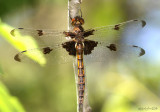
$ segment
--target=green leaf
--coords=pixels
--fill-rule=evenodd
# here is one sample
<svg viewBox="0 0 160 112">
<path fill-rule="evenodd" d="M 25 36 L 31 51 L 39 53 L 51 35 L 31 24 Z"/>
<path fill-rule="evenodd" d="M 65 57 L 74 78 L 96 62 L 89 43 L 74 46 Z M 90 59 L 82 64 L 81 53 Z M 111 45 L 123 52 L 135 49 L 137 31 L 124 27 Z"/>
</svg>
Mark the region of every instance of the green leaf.
<svg viewBox="0 0 160 112">
<path fill-rule="evenodd" d="M 0 112 L 25 112 L 25 111 L 22 106 L 19 102 L 17 98 L 10 95 L 6 87 L 0 82 Z"/>
</svg>

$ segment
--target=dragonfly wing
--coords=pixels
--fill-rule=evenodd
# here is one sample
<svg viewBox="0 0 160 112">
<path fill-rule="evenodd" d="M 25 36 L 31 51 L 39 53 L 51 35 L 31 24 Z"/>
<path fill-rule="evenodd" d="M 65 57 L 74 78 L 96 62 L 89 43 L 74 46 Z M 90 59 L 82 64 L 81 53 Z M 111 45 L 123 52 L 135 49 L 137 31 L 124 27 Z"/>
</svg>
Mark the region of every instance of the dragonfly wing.
<svg viewBox="0 0 160 112">
<path fill-rule="evenodd" d="M 35 48 L 22 51 L 18 53 L 14 56 L 14 59 L 19 62 L 31 62 L 29 61 L 31 57 L 31 59 L 32 59 L 36 62 L 43 61 L 47 61 L 45 60 L 52 62 L 53 60 L 55 64 L 55 62 L 58 63 L 62 64 L 65 63 L 63 64 L 68 63 L 74 61 L 72 60 L 73 56 L 69 56 L 65 49 L 62 48 L 62 45 L 58 45 L 60 46 L 51 46 L 40 48 Z M 44 64 L 47 62 L 43 62 Z M 29 56 L 30 58 L 28 58 Z M 51 55 L 48 55 L 49 54 Z"/>
<path fill-rule="evenodd" d="M 111 25 L 107 26 L 99 27 L 92 29 L 86 30 L 85 32 L 88 32 L 88 36 L 87 33 L 85 34 L 87 35 L 86 38 L 89 39 L 97 41 L 103 41 L 107 39 L 107 41 L 112 42 L 114 40 L 120 39 L 117 37 L 120 37 L 121 34 L 126 31 L 131 30 L 135 31 L 139 30 L 145 26 L 146 24 L 147 23 L 143 20 L 132 20 L 124 22 L 114 25 Z"/>
<path fill-rule="evenodd" d="M 66 41 L 65 34 L 64 36 L 63 31 L 59 31 L 51 29 L 43 29 L 45 30 L 37 29 L 21 28 L 18 28 L 14 29 L 10 32 L 13 37 L 17 37 L 16 39 L 21 37 L 25 38 L 25 36 L 29 36 L 35 39 L 42 45 L 42 44 L 44 45 L 49 44 L 47 45 L 59 44 L 65 41 Z"/>
<path fill-rule="evenodd" d="M 120 44 L 122 45 L 116 44 L 114 44 L 99 42 L 96 47 L 91 51 L 93 52 L 89 54 L 84 56 L 86 61 L 91 62 L 109 62 L 110 60 L 114 60 L 123 58 L 127 60 L 134 59 L 132 58 L 137 58 L 143 56 L 145 54 L 145 50 L 142 48 L 138 46 L 132 45 L 126 45 Z"/>
</svg>

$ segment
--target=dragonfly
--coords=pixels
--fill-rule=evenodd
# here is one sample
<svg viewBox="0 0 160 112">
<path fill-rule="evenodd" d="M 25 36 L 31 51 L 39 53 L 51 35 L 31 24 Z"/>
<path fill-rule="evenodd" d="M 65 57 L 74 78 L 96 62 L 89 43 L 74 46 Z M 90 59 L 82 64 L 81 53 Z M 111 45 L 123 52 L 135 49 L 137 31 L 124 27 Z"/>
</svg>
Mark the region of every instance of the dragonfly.
<svg viewBox="0 0 160 112">
<path fill-rule="evenodd" d="M 95 59 L 96 55 L 100 55 L 96 51 L 100 52 L 98 48 L 102 49 L 109 52 L 120 52 L 124 50 L 125 49 L 121 49 L 121 45 L 116 44 L 112 43 L 107 43 L 103 40 L 105 36 L 105 34 L 115 34 L 115 32 L 120 32 L 129 24 L 137 24 L 141 27 L 143 28 L 146 24 L 147 23 L 143 20 L 137 20 L 137 19 L 124 22 L 115 25 L 111 25 L 107 26 L 93 28 L 85 30 L 83 27 L 84 23 L 84 19 L 80 16 L 75 16 L 77 17 L 71 18 L 71 24 L 73 27 L 73 29 L 69 31 L 64 31 L 46 30 L 37 29 L 17 28 L 12 30 L 11 33 L 12 36 L 16 37 L 15 31 L 16 32 L 17 31 L 21 33 L 32 35 L 34 37 L 38 37 L 42 39 L 44 38 L 51 37 L 54 39 L 60 40 L 60 43 L 56 44 L 52 43 L 55 45 L 51 46 L 48 46 L 40 48 L 35 48 L 40 50 L 44 54 L 49 54 L 58 48 L 58 50 L 63 49 L 69 55 L 76 58 L 77 65 L 78 83 L 78 100 L 79 108 L 83 108 L 84 99 L 85 85 L 85 79 L 84 62 L 84 58 L 85 56 L 90 58 L 94 60 L 98 60 L 102 57 L 96 56 L 99 57 Z M 145 54 L 145 50 L 142 48 L 136 45 L 128 45 L 124 47 L 130 48 L 129 49 L 129 53 L 134 50 L 134 54 L 135 52 L 137 57 L 143 56 Z M 14 59 L 19 62 L 20 62 L 24 59 L 20 57 L 27 52 L 34 51 L 33 49 L 28 49 L 30 50 L 26 50 L 22 51 L 15 55 Z M 70 38 L 66 40 L 64 37 L 68 37 Z M 105 56 L 105 53 L 104 55 L 101 56 Z"/>
</svg>

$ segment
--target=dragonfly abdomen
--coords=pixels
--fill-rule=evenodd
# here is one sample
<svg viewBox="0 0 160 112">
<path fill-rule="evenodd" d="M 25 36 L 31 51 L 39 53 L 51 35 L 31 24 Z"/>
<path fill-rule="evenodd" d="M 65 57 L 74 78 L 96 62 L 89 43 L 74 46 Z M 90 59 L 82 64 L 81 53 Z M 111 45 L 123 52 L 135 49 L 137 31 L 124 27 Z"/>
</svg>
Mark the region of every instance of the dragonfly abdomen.
<svg viewBox="0 0 160 112">
<path fill-rule="evenodd" d="M 79 108 L 82 109 L 83 109 L 84 96 L 85 88 L 85 75 L 84 71 L 83 56 L 83 44 L 81 43 L 79 44 L 77 44 L 76 47 L 77 63 L 78 67 L 78 96 Z"/>
</svg>

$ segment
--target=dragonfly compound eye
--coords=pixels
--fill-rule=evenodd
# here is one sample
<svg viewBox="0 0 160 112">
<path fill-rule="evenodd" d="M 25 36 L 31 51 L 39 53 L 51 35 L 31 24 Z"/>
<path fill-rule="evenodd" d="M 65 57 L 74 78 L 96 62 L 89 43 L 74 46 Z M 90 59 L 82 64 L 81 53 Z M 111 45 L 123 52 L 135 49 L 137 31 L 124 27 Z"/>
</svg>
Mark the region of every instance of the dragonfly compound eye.
<svg viewBox="0 0 160 112">
<path fill-rule="evenodd" d="M 84 19 L 82 17 L 76 16 L 76 17 L 72 19 L 72 24 L 73 26 L 78 25 L 83 25 L 84 23 Z"/>
</svg>

